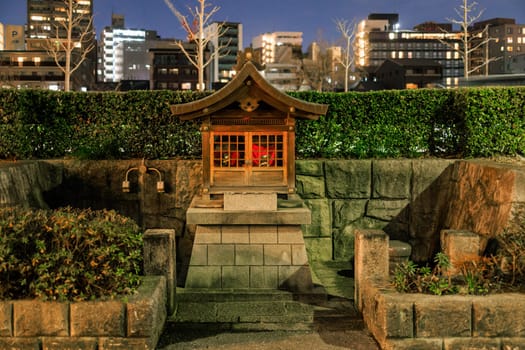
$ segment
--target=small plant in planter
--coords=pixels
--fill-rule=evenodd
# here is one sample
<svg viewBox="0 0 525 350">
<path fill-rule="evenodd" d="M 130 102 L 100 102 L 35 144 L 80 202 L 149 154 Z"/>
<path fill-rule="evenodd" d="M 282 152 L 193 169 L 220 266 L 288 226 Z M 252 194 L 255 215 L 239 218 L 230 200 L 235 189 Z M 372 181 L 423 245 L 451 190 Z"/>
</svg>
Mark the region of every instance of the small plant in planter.
<svg viewBox="0 0 525 350">
<path fill-rule="evenodd" d="M 36 298 L 44 300 L 75 301 L 109 298 L 132 293 L 139 286 L 142 263 L 142 235 L 138 226 L 130 219 L 110 210 L 96 210 L 66 208 L 54 210 L 37 210 L 16 207 L 0 209 L 0 299 L 13 299 Z"/>
<path fill-rule="evenodd" d="M 446 294 L 460 294 L 483 295 L 490 293 L 495 293 L 513 291 L 519 291 L 523 292 L 525 285 L 525 230 L 511 233 L 506 231 L 491 242 L 492 246 L 496 247 L 492 253 L 485 256 L 468 257 L 463 261 L 455 263 L 455 267 L 459 274 L 453 278 L 450 274 L 451 263 L 449 257 L 442 253 L 437 253 L 434 259 L 435 267 L 423 266 L 417 266 L 414 262 L 410 261 L 398 265 L 395 270 L 392 282 L 397 291 L 409 293 L 423 293 L 439 295 Z"/>
</svg>

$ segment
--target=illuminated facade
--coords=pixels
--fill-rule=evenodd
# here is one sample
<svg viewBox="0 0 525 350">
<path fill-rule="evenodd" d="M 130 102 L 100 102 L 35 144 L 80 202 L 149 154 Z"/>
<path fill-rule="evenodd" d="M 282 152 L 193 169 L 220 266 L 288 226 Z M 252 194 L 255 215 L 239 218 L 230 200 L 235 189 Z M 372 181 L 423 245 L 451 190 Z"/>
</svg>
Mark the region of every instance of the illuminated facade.
<svg viewBox="0 0 525 350">
<path fill-rule="evenodd" d="M 124 20 L 122 16 L 118 15 L 112 15 L 112 27 L 107 27 L 101 32 L 98 51 L 99 55 L 97 73 L 98 80 L 102 82 L 119 82 L 122 80 L 137 80 L 144 79 L 150 75 L 149 68 L 150 70 L 147 42 L 158 38 L 156 31 L 137 29 L 128 29 L 124 28 Z"/>
<path fill-rule="evenodd" d="M 63 0 L 27 0 L 27 37 L 30 39 L 44 39 L 57 37 L 57 29 L 58 31 L 58 37 L 62 38 L 67 37 L 66 30 L 59 24 L 67 20 L 66 10 L 67 6 Z M 93 15 L 93 0 L 76 0 L 76 13 L 81 15 L 82 17 L 78 27 L 74 29 L 73 37 L 78 37 L 80 33 L 88 30 L 92 30 L 90 20 Z"/>
<path fill-rule="evenodd" d="M 357 67 L 370 73 L 374 73 L 386 59 L 426 59 L 435 61 L 441 64 L 443 68 L 443 85 L 449 87 L 458 86 L 459 78 L 463 76 L 463 61 L 460 54 L 457 50 L 461 47 L 461 33 L 442 30 L 445 25 L 436 25 L 428 27 L 420 26 L 418 30 L 400 30 L 398 23 L 394 23 L 397 17 L 390 15 L 381 19 L 380 15 L 371 16 L 359 23 L 355 42 L 356 62 Z"/>
<path fill-rule="evenodd" d="M 204 29 L 205 36 L 210 38 L 211 50 L 219 49 L 218 55 L 215 55 L 210 66 L 210 79 L 212 83 L 224 84 L 230 81 L 235 74 L 234 67 L 237 62 L 237 54 L 243 49 L 243 27 L 241 23 L 229 22 L 214 22 Z M 220 37 L 215 34 L 220 32 Z"/>
<path fill-rule="evenodd" d="M 284 63 L 283 60 L 288 51 L 281 48 L 292 48 L 292 57 L 290 58 L 300 59 L 302 55 L 302 32 L 274 32 L 272 33 L 264 33 L 252 39 L 252 46 L 255 51 L 260 51 L 260 56 L 263 64 L 272 63 Z"/>
<path fill-rule="evenodd" d="M 495 59 L 486 67 L 482 67 L 473 73 L 473 75 L 484 75 L 520 73 L 525 73 L 525 69 L 519 63 L 525 54 L 525 24 L 516 24 L 515 19 L 503 18 L 495 18 L 484 21 L 475 23 L 473 29 L 473 33 L 482 33 L 487 27 L 489 31 L 485 34 L 479 34 L 479 41 L 491 38 L 489 45 L 483 45 L 473 52 L 471 58 L 471 67 L 477 67 L 488 58 Z M 473 40 L 474 46 L 477 40 Z"/>
</svg>

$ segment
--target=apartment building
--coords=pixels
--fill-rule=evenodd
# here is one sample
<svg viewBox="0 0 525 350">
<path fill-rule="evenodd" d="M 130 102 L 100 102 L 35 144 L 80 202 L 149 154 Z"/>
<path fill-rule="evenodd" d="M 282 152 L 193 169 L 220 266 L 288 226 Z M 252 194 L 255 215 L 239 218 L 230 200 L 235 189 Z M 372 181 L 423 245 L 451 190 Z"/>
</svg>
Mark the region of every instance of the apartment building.
<svg viewBox="0 0 525 350">
<path fill-rule="evenodd" d="M 371 77 L 386 59 L 399 60 L 409 59 L 430 60 L 437 62 L 442 65 L 442 85 L 449 87 L 459 86 L 459 77 L 463 76 L 463 61 L 460 54 L 457 50 L 461 47 L 461 33 L 451 31 L 451 25 L 447 24 L 426 23 L 417 26 L 412 30 L 402 30 L 398 27 L 398 14 L 371 14 L 367 19 L 360 22 L 354 45 L 357 56 L 356 67 L 367 72 Z"/>
<path fill-rule="evenodd" d="M 172 42 L 171 45 L 166 44 L 157 46 L 149 49 L 149 55 L 151 64 L 150 79 L 150 90 L 156 90 L 166 89 L 173 90 L 197 90 L 198 80 L 198 73 L 196 68 L 189 60 L 182 50 Z M 190 55 L 195 53 L 197 49 L 195 42 L 187 42 L 183 44 L 185 49 Z M 204 80 L 207 81 L 206 70 Z"/>
<path fill-rule="evenodd" d="M 237 62 L 237 55 L 243 48 L 243 24 L 235 22 L 213 22 L 204 29 L 205 36 L 210 38 L 211 51 L 219 50 L 213 58 L 209 70 L 210 81 L 213 88 L 218 88 L 230 81 L 236 73 L 234 68 Z"/>
<path fill-rule="evenodd" d="M 477 50 L 472 53 L 471 60 L 471 67 L 481 67 L 472 74 L 474 75 L 515 74 L 519 73 L 524 74 L 525 70 L 523 66 L 520 62 L 525 54 L 525 24 L 517 24 L 515 20 L 510 18 L 494 18 L 488 20 L 475 23 L 471 29 L 474 46 L 479 42 L 489 40 L 488 44 L 480 46 Z M 490 59 L 491 61 L 488 65 L 482 66 L 480 65 Z"/>
<path fill-rule="evenodd" d="M 101 31 L 98 49 L 97 78 L 99 82 L 119 82 L 122 80 L 137 80 L 148 79 L 150 74 L 150 67 L 148 51 L 151 44 L 150 42 L 158 39 L 157 32 L 153 30 L 135 29 L 125 28 L 125 21 L 123 16 L 118 14 L 112 14 L 112 25 L 105 28 Z"/>
<path fill-rule="evenodd" d="M 0 88 L 32 88 L 56 90 L 62 90 L 64 83 L 64 75 L 55 62 L 45 51 L 39 51 L 33 50 L 31 51 L 19 50 L 17 51 L 0 51 Z"/>
<path fill-rule="evenodd" d="M 58 37 L 63 38 L 67 37 L 67 31 L 59 24 L 64 22 L 67 18 L 66 14 L 67 6 L 63 0 L 27 0 L 27 37 L 31 39 L 38 38 L 43 39 L 56 37 L 56 32 L 58 29 Z M 76 4 L 75 13 L 83 15 L 78 27 L 74 28 L 73 37 L 79 37 L 81 32 L 92 30 L 92 24 L 89 19 L 93 14 L 93 0 L 77 0 Z"/>
</svg>

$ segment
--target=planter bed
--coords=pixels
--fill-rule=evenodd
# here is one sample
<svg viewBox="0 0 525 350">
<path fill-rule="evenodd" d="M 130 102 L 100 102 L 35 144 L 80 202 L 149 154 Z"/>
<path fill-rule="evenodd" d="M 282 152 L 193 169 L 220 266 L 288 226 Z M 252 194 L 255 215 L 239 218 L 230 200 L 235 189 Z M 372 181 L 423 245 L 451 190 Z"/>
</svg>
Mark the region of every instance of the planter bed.
<svg viewBox="0 0 525 350">
<path fill-rule="evenodd" d="M 52 302 L 33 300 L 18 300 L 0 301 L 0 349 L 91 349 L 95 350 L 112 349 L 154 349 L 162 331 L 167 316 L 166 303 L 166 279 L 161 276 L 145 276 L 137 294 L 117 300 L 74 302 Z"/>
<path fill-rule="evenodd" d="M 383 349 L 447 349 L 525 349 L 525 295 L 518 293 L 495 294 L 484 296 L 469 296 L 456 295 L 440 296 L 421 294 L 398 293 L 383 282 L 367 279 L 361 284 L 362 296 L 362 312 L 366 325 Z"/>
<path fill-rule="evenodd" d="M 467 295 L 449 295 L 439 296 L 435 295 L 397 292 L 391 284 L 388 269 L 389 263 L 388 236 L 381 230 L 356 230 L 355 259 L 355 301 L 359 310 L 362 314 L 366 325 L 382 349 L 461 350 L 467 349 L 472 350 L 514 350 L 525 349 L 525 293 L 502 293 L 483 296 Z"/>
</svg>

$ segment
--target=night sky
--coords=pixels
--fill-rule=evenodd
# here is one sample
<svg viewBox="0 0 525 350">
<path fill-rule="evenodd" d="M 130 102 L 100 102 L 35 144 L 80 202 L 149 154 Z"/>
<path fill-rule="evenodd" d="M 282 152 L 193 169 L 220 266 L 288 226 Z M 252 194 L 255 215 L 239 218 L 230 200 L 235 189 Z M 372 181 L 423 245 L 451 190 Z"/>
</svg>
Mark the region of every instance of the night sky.
<svg viewBox="0 0 525 350">
<path fill-rule="evenodd" d="M 266 32 L 279 31 L 300 31 L 304 32 L 303 47 L 304 51 L 312 41 L 324 41 L 335 44 L 340 36 L 335 29 L 334 19 L 358 20 L 365 19 L 369 13 L 399 13 L 401 29 L 411 29 L 414 25 L 427 21 L 450 22 L 446 19 L 460 19 L 455 10 L 462 4 L 462 0 L 265 0 L 261 1 L 243 0 L 210 0 L 210 4 L 221 7 L 212 20 L 239 22 L 244 24 L 244 47 L 249 45 L 253 37 Z M 94 0 L 95 26 L 98 34 L 105 26 L 111 25 L 111 12 L 125 15 L 126 27 L 156 30 L 164 38 L 184 38 L 185 34 L 174 16 L 162 0 Z M 477 15 L 480 11 L 485 10 L 480 20 L 498 17 L 515 18 L 518 24 L 525 24 L 525 0 L 477 0 L 477 6 L 471 15 Z M 0 0 L 0 22 L 7 24 L 26 24 L 26 0 Z M 195 0 L 173 0 L 174 5 L 184 14 L 188 13 L 187 6 L 196 4 Z"/>
</svg>

